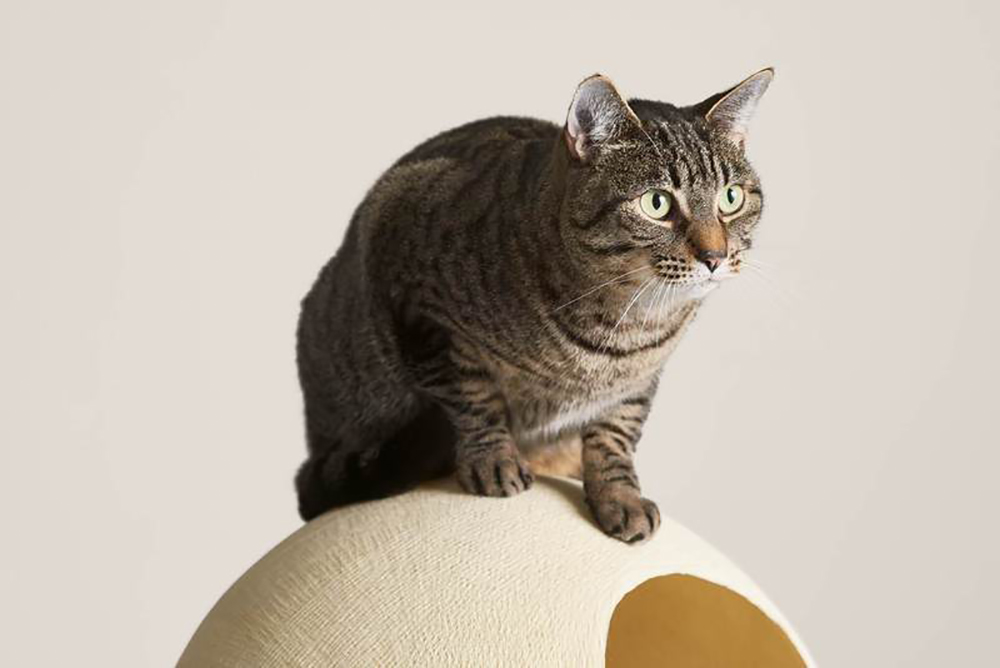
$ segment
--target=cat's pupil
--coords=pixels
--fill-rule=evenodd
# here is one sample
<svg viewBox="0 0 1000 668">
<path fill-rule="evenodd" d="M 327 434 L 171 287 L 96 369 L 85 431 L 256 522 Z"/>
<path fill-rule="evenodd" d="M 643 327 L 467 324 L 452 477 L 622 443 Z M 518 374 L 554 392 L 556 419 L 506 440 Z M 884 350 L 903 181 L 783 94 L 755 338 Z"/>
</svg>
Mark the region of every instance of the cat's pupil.
<svg viewBox="0 0 1000 668">
<path fill-rule="evenodd" d="M 736 197 L 735 196 L 735 192 L 733 188 L 728 188 L 727 191 L 727 198 L 730 204 L 731 204 L 735 201 Z"/>
<path fill-rule="evenodd" d="M 659 209 L 661 205 L 661 196 L 657 193 L 655 193 L 652 198 L 652 202 L 654 209 Z"/>
</svg>

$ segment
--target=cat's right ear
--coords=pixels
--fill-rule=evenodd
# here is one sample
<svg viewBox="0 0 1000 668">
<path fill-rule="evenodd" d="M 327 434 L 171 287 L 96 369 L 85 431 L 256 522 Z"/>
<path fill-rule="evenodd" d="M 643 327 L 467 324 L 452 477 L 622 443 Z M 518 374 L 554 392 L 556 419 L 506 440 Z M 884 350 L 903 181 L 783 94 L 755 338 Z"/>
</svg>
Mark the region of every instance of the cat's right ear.
<svg viewBox="0 0 1000 668">
<path fill-rule="evenodd" d="M 774 76 L 774 68 L 766 68 L 757 72 L 732 88 L 709 98 L 693 108 L 704 117 L 709 125 L 721 130 L 726 137 L 741 149 L 745 146 L 748 124 L 762 96 L 767 89 Z"/>
<path fill-rule="evenodd" d="M 564 133 L 564 138 L 570 153 L 577 160 L 585 162 L 592 157 L 593 153 L 601 144 L 611 141 L 620 136 L 629 128 L 638 125 L 640 121 L 617 90 L 611 80 L 604 76 L 596 74 L 579 83 L 568 112 Z"/>
</svg>

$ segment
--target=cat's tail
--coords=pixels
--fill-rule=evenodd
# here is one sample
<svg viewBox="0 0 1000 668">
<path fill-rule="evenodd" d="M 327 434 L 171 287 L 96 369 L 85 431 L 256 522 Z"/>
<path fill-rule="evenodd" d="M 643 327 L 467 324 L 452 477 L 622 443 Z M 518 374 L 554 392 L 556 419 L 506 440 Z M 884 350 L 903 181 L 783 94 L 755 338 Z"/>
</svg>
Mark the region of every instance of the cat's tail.
<svg viewBox="0 0 1000 668">
<path fill-rule="evenodd" d="M 298 511 L 303 520 L 308 521 L 333 508 L 357 502 L 384 498 L 408 491 L 422 482 L 449 474 L 454 470 L 455 438 L 454 431 L 444 413 L 438 407 L 431 405 L 379 447 L 367 446 L 363 452 L 347 452 L 331 443 L 321 452 L 314 451 L 298 471 L 295 482 L 298 495 Z"/>
</svg>

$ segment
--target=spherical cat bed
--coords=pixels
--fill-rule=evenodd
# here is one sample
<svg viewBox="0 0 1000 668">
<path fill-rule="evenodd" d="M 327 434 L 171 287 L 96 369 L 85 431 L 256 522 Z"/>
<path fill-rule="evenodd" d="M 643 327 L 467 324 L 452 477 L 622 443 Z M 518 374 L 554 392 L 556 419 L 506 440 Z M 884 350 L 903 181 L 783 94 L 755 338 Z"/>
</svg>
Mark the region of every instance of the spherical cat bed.
<svg viewBox="0 0 1000 668">
<path fill-rule="evenodd" d="M 509 499 L 481 498 L 462 493 L 452 482 L 439 481 L 402 496 L 334 510 L 312 521 L 273 549 L 229 589 L 201 624 L 180 660 L 179 667 L 244 666 L 532 666 L 755 666 L 781 668 L 813 665 L 804 646 L 778 611 L 745 575 L 692 533 L 666 518 L 655 537 L 643 545 L 626 545 L 602 535 L 583 506 L 581 486 L 568 480 L 541 478 L 530 491 Z"/>
</svg>

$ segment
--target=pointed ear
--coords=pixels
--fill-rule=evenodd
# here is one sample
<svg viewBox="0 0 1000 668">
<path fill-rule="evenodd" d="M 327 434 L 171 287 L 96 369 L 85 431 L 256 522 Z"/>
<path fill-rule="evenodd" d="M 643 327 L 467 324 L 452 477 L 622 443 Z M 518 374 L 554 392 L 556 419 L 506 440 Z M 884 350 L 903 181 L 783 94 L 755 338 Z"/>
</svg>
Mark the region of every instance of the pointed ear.
<svg viewBox="0 0 1000 668">
<path fill-rule="evenodd" d="M 746 142 L 747 127 L 760 99 L 768 87 L 774 75 L 774 68 L 766 68 L 754 74 L 730 89 L 709 98 L 694 108 L 703 115 L 709 125 L 718 128 L 742 149 Z"/>
<path fill-rule="evenodd" d="M 579 84 L 568 112 L 564 133 L 565 140 L 572 156 L 581 161 L 587 161 L 601 144 L 621 136 L 628 128 L 639 125 L 639 120 L 619 93 L 610 79 L 601 75 L 593 75 Z"/>
</svg>

